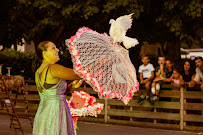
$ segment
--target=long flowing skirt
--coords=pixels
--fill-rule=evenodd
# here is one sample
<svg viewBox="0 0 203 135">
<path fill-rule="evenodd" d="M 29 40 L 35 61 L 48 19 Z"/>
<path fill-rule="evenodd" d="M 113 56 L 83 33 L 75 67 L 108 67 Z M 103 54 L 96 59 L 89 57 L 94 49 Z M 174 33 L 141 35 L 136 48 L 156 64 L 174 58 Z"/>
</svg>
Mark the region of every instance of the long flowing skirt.
<svg viewBox="0 0 203 135">
<path fill-rule="evenodd" d="M 33 131 L 33 135 L 75 135 L 74 130 L 72 119 L 72 117 L 70 113 L 69 107 L 65 99 L 61 98 L 59 99 L 55 99 L 40 101 L 39 107 L 35 117 Z"/>
</svg>

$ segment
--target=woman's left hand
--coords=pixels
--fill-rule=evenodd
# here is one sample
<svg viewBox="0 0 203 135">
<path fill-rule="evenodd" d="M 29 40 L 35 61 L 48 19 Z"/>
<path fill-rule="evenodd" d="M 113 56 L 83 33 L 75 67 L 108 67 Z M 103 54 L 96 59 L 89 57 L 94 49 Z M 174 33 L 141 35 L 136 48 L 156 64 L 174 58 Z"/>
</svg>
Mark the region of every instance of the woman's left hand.
<svg viewBox="0 0 203 135">
<path fill-rule="evenodd" d="M 82 85 L 83 81 L 83 79 L 79 80 L 74 80 L 72 83 L 72 88 L 78 88 Z"/>
</svg>

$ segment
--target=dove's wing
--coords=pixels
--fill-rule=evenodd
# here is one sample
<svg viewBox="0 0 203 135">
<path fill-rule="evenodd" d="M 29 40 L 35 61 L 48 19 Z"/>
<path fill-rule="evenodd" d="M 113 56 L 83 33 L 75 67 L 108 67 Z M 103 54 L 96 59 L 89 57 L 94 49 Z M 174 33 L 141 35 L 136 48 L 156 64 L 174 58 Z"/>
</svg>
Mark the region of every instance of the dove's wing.
<svg viewBox="0 0 203 135">
<path fill-rule="evenodd" d="M 120 27 L 125 33 L 128 29 L 130 29 L 132 25 L 132 17 L 133 13 L 131 14 L 122 16 L 116 19 L 116 27 Z"/>
</svg>

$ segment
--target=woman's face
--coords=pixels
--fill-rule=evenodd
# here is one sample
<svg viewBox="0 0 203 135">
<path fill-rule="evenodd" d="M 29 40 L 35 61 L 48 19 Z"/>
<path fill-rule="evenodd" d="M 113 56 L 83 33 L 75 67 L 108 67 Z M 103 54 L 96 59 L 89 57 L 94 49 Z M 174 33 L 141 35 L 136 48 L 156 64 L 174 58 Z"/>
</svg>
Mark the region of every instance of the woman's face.
<svg viewBox="0 0 203 135">
<path fill-rule="evenodd" d="M 50 42 L 46 44 L 47 46 L 47 50 L 43 52 L 45 52 L 45 56 L 48 62 L 53 63 L 57 63 L 55 62 L 59 61 L 59 59 L 60 59 L 58 54 L 59 50 L 60 49 L 57 49 L 55 44 L 51 42 Z"/>
<path fill-rule="evenodd" d="M 190 64 L 187 60 L 184 64 L 184 69 L 185 71 L 189 71 L 190 69 Z"/>
</svg>

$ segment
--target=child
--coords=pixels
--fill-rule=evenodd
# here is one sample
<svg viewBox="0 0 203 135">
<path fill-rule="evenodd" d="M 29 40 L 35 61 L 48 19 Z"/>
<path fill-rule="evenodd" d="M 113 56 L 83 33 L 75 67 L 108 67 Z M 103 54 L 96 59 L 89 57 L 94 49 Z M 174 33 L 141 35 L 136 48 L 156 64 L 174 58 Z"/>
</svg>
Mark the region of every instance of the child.
<svg viewBox="0 0 203 135">
<path fill-rule="evenodd" d="M 164 84 L 164 81 L 161 79 L 164 77 L 166 77 L 166 75 L 168 71 L 167 72 L 167 67 L 165 65 L 165 57 L 163 56 L 159 56 L 158 58 L 158 62 L 159 66 L 157 68 L 156 66 L 155 73 L 156 71 L 156 76 L 152 84 L 152 88 L 151 89 L 153 96 L 151 100 L 152 100 L 152 102 L 156 100 L 158 100 L 158 96 L 160 91 L 160 87 Z"/>
<path fill-rule="evenodd" d="M 183 79 L 182 75 L 177 71 L 179 70 L 174 68 L 173 71 L 173 73 L 171 77 L 170 76 L 171 84 L 180 85 L 180 83 Z"/>
<path fill-rule="evenodd" d="M 144 55 L 143 57 L 142 55 L 142 60 L 141 60 L 143 64 L 140 66 L 138 71 L 139 73 L 140 83 L 141 85 L 145 85 L 146 92 L 147 96 L 144 96 L 141 91 L 138 91 L 138 92 L 140 95 L 140 97 L 138 101 L 139 105 L 140 103 L 141 105 L 146 98 L 151 104 L 150 93 L 150 86 L 154 77 L 154 70 L 155 70 L 152 64 L 148 62 L 150 61 L 150 60 L 148 55 Z"/>
<path fill-rule="evenodd" d="M 182 76 L 179 72 L 177 68 L 175 68 L 174 67 L 173 72 L 170 78 L 168 79 L 170 80 L 172 85 L 180 85 L 181 83 L 182 80 L 183 82 L 183 77 Z M 179 102 L 179 99 L 175 98 L 171 98 L 171 101 L 174 102 Z"/>
</svg>

